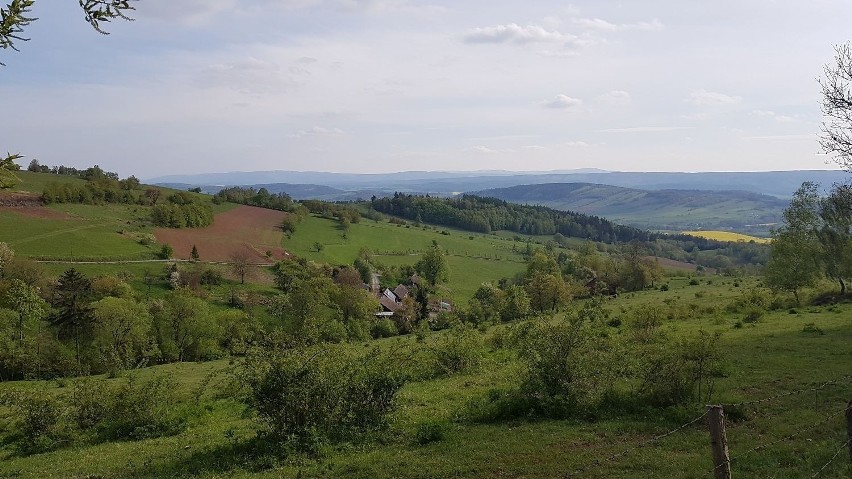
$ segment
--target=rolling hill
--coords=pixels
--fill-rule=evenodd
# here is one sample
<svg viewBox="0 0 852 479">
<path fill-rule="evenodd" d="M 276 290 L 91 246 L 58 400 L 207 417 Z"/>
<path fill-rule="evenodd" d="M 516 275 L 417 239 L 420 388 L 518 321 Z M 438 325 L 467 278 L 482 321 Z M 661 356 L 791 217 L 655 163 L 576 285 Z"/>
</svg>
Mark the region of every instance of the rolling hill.
<svg viewBox="0 0 852 479">
<path fill-rule="evenodd" d="M 474 194 L 488 196 L 516 203 L 541 205 L 565 211 L 574 211 L 606 218 L 617 223 L 644 228 L 678 231 L 686 229 L 727 229 L 757 233 L 767 233 L 769 225 L 781 221 L 781 213 L 789 202 L 775 197 L 743 191 L 666 190 L 645 190 L 588 183 L 551 183 L 484 190 Z"/>
</svg>

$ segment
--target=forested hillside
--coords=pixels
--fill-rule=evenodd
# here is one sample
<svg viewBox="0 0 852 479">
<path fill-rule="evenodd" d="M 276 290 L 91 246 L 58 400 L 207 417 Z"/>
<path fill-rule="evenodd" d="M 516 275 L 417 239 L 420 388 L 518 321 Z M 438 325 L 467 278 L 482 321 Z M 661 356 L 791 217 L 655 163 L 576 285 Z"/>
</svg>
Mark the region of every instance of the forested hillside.
<svg viewBox="0 0 852 479">
<path fill-rule="evenodd" d="M 781 219 L 781 213 L 788 201 L 771 196 L 743 191 L 665 190 L 646 190 L 586 183 L 551 183 L 549 184 L 525 185 L 486 190 L 474 194 L 497 198 L 516 203 L 547 206 L 559 210 L 573 211 L 604 217 L 614 222 L 644 228 L 674 231 L 702 229 L 732 229 L 742 232 L 755 232 L 768 233 L 769 225 L 778 223 Z"/>
</svg>

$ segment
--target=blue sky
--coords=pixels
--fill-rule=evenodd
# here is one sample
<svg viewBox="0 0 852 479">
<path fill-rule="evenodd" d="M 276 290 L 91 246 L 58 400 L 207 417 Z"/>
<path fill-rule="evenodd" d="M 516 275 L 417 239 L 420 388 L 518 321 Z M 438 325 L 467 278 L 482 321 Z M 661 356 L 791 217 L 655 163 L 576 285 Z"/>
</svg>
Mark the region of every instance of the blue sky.
<svg viewBox="0 0 852 479">
<path fill-rule="evenodd" d="M 195 172 L 270 170 L 385 172 L 412 170 L 555 170 L 591 167 L 627 171 L 745 171 L 828 168 L 815 140 L 820 121 L 818 76 L 833 56 L 833 45 L 848 41 L 852 3 L 844 1 L 686 1 L 682 0 L 557 2 L 354 0 L 139 0 L 134 22 L 115 22 L 107 27 L 112 34 L 104 37 L 90 28 L 73 0 L 39 0 L 21 53 L 1 51 L 0 96 L 6 114 L 0 115 L 0 149 L 21 153 L 47 164 L 92 165 L 142 177 Z"/>
</svg>

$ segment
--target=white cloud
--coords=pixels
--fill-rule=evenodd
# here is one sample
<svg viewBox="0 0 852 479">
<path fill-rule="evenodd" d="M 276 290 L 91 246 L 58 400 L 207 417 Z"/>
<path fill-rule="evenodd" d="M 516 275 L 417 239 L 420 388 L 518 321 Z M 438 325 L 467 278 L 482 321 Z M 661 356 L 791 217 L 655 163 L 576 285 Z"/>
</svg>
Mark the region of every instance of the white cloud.
<svg viewBox="0 0 852 479">
<path fill-rule="evenodd" d="M 340 136 L 345 134 L 345 132 L 338 128 L 327 128 L 319 126 L 315 126 L 306 130 L 300 130 L 295 133 L 288 135 L 288 138 L 296 139 L 310 137 L 319 137 Z"/>
<path fill-rule="evenodd" d="M 717 92 L 702 89 L 693 91 L 685 101 L 692 104 L 700 106 L 728 105 L 740 103 L 742 101 L 742 97 L 729 95 L 718 92 Z"/>
<path fill-rule="evenodd" d="M 562 42 L 567 44 L 578 45 L 582 42 L 576 35 L 564 33 L 554 30 L 548 30 L 543 27 L 536 25 L 530 25 L 522 26 L 515 23 L 510 24 L 476 28 L 467 33 L 464 38 L 467 43 L 514 43 L 518 44 L 552 42 Z"/>
<path fill-rule="evenodd" d="M 772 135 L 751 136 L 743 137 L 743 139 L 748 140 L 814 140 L 818 137 L 815 133 L 805 133 L 803 134 Z"/>
<path fill-rule="evenodd" d="M 286 91 L 296 86 L 295 80 L 282 70 L 278 64 L 253 57 L 248 57 L 226 63 L 220 63 L 209 65 L 198 74 L 197 81 L 200 86 L 206 88 L 225 88 L 235 90 L 245 94 L 258 95 Z"/>
<path fill-rule="evenodd" d="M 788 115 L 779 114 L 773 111 L 767 110 L 753 110 L 751 115 L 762 117 L 774 119 L 775 121 L 783 123 L 789 123 L 797 121 L 796 117 Z"/>
<path fill-rule="evenodd" d="M 554 99 L 547 101 L 543 102 L 542 105 L 547 108 L 558 109 L 575 109 L 580 107 L 584 102 L 580 99 L 571 97 L 567 95 L 563 94 L 558 94 Z"/>
<path fill-rule="evenodd" d="M 640 127 L 616 128 L 596 130 L 597 133 L 651 133 L 666 132 L 690 129 L 693 127 L 685 126 L 642 126 Z"/>
<path fill-rule="evenodd" d="M 659 20 L 655 19 L 649 22 L 641 22 L 630 24 L 615 24 L 599 18 L 576 18 L 572 20 L 574 24 L 583 28 L 605 32 L 614 32 L 631 30 L 648 31 L 656 31 L 661 30 L 665 27 Z"/>
<path fill-rule="evenodd" d="M 614 105 L 625 105 L 631 103 L 632 98 L 629 92 L 622 90 L 613 90 L 608 92 L 601 96 L 601 99 L 606 103 Z"/>
</svg>

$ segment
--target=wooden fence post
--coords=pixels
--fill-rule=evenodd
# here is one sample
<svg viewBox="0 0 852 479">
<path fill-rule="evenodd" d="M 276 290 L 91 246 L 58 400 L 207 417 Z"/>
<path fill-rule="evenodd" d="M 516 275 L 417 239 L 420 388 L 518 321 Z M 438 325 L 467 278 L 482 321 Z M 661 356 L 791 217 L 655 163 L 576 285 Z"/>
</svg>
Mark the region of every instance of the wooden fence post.
<svg viewBox="0 0 852 479">
<path fill-rule="evenodd" d="M 723 407 L 720 404 L 716 406 L 708 406 L 708 425 L 710 433 L 714 467 L 714 475 L 715 479 L 731 479 L 731 472 L 725 427 Z"/>
<path fill-rule="evenodd" d="M 850 400 L 847 406 L 845 413 L 846 420 L 847 426 L 847 441 L 849 452 L 849 459 L 852 463 L 852 400 Z"/>
</svg>

